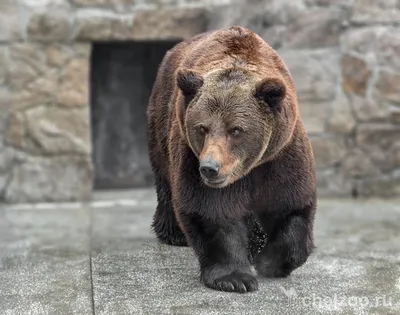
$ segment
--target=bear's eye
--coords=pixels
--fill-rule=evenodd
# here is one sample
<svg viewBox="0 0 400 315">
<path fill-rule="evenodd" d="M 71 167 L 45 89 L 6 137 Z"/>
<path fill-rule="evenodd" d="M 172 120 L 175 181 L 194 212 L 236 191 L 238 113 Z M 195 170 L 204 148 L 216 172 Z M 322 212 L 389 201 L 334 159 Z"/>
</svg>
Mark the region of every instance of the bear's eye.
<svg viewBox="0 0 400 315">
<path fill-rule="evenodd" d="M 205 135 L 208 131 L 208 129 L 204 126 L 199 126 L 198 131 L 199 129 L 200 134 Z"/>
<path fill-rule="evenodd" d="M 233 136 L 237 136 L 243 131 L 240 127 L 236 127 L 230 130 L 230 134 Z"/>
</svg>

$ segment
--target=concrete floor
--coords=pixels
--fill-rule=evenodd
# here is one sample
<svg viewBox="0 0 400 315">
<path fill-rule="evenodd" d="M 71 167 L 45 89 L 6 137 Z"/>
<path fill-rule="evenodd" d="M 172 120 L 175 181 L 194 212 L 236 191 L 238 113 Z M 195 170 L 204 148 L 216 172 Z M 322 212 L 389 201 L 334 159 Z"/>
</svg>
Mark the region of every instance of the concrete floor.
<svg viewBox="0 0 400 315">
<path fill-rule="evenodd" d="M 148 229 L 155 206 L 155 193 L 149 189 L 128 192 L 96 193 L 94 202 L 87 204 L 73 203 L 69 204 L 9 205 L 0 206 L 0 314 L 151 314 L 272 314 L 276 315 L 283 314 L 400 314 L 400 200 L 382 201 L 320 200 L 316 224 L 316 241 L 318 248 L 306 264 L 284 280 L 260 279 L 260 289 L 257 293 L 244 294 L 226 293 L 209 290 L 198 281 L 197 263 L 191 249 L 172 247 L 158 244 Z"/>
</svg>

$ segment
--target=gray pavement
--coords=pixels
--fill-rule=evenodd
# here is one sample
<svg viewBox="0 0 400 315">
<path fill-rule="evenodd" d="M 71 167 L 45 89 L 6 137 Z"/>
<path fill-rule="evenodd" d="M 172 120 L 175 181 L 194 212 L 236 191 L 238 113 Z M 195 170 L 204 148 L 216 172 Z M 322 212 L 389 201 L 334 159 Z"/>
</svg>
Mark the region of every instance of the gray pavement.
<svg viewBox="0 0 400 315">
<path fill-rule="evenodd" d="M 225 293 L 207 289 L 199 281 L 197 263 L 190 248 L 179 248 L 158 244 L 148 228 L 156 204 L 154 190 L 138 190 L 117 192 L 97 192 L 93 202 L 85 204 L 78 203 L 25 205 L 0 205 L 0 314 L 208 314 L 393 314 L 400 315 L 400 200 L 383 201 L 377 200 L 320 200 L 316 223 L 316 240 L 317 250 L 303 267 L 295 271 L 289 278 L 277 280 L 261 279 L 259 292 L 247 294 Z"/>
</svg>

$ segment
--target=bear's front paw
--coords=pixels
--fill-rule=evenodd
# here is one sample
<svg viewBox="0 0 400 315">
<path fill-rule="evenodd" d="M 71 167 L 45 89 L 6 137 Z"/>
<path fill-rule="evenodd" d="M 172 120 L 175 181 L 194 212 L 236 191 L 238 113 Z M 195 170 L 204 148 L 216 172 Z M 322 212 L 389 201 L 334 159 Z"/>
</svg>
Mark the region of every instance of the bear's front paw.
<svg viewBox="0 0 400 315">
<path fill-rule="evenodd" d="M 258 282 L 254 276 L 250 273 L 235 271 L 225 274 L 221 271 L 215 272 L 204 273 L 202 277 L 205 285 L 209 288 L 216 290 L 228 292 L 234 292 L 243 293 L 250 292 L 258 290 Z"/>
</svg>

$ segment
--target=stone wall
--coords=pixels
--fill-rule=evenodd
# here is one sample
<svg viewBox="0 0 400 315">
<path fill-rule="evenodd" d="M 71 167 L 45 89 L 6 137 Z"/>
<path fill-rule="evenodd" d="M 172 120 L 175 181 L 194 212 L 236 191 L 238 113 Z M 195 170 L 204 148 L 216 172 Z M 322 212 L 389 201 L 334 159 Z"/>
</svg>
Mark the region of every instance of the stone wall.
<svg viewBox="0 0 400 315">
<path fill-rule="evenodd" d="M 91 197 L 93 177 L 93 170 L 89 107 L 89 72 L 91 43 L 96 41 L 188 38 L 206 29 L 208 7 L 214 5 L 213 1 L 172 0 L 0 0 L 0 198 L 8 202 L 25 202 L 87 200 Z"/>
<path fill-rule="evenodd" d="M 279 51 L 294 77 L 299 95 L 301 115 L 312 138 L 318 169 L 318 185 L 320 195 L 339 196 L 390 196 L 400 193 L 400 26 L 400 9 L 397 0 L 249 0 L 243 1 L 213 0 L 0 0 L 0 198 L 10 202 L 61 201 L 89 199 L 92 191 L 93 171 L 89 111 L 89 65 L 92 42 L 113 40 L 180 39 L 190 37 L 202 31 L 237 24 L 252 28 Z"/>
<path fill-rule="evenodd" d="M 233 4 L 214 11 L 211 17 L 210 28 L 216 28 L 237 24 L 251 28 L 258 33 L 279 52 L 294 77 L 298 93 L 301 116 L 311 137 L 318 170 L 317 175 L 319 196 L 393 196 L 400 193 L 400 2 L 394 0 L 248 0 L 234 2 Z"/>
</svg>

